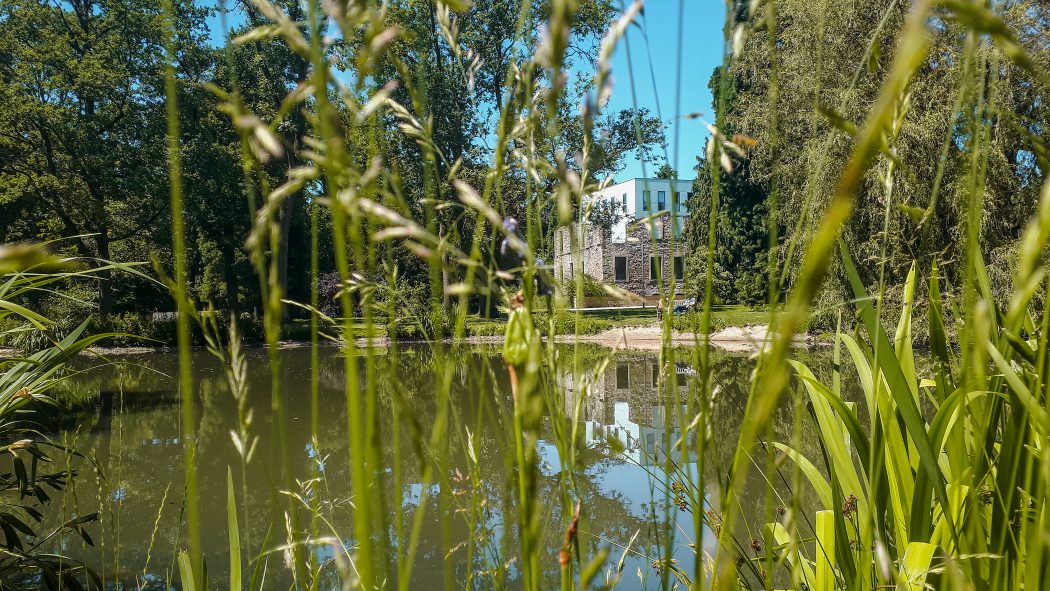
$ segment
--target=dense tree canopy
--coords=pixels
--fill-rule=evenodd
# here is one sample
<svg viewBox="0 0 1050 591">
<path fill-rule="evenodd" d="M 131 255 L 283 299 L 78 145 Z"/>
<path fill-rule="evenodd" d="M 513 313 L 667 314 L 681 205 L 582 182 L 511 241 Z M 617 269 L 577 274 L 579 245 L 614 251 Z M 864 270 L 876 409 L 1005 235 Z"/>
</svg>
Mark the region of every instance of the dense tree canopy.
<svg viewBox="0 0 1050 591">
<path fill-rule="evenodd" d="M 0 6 L 0 184 L 0 227 L 5 239 L 66 237 L 81 256 L 110 259 L 141 255 L 147 243 L 165 245 L 167 175 L 165 169 L 161 32 L 164 21 L 157 3 L 134 0 L 78 0 L 58 3 L 16 0 Z M 195 77 L 207 66 L 202 33 L 203 9 L 189 8 L 182 12 L 174 33 L 180 45 L 180 70 L 185 77 Z M 114 300 L 112 285 L 104 273 L 98 302 L 103 313 L 112 310 Z"/>
<path fill-rule="evenodd" d="M 161 33 L 164 25 L 157 5 L 136 0 L 11 0 L 0 9 L 0 240 L 52 239 L 84 258 L 167 263 L 170 240 L 164 136 Z M 888 0 L 860 5 L 788 0 L 778 2 L 772 38 L 765 11 L 738 10 L 733 56 L 710 80 L 724 138 L 745 138 L 720 175 L 714 278 L 718 300 L 759 304 L 769 293 L 769 227 L 773 213 L 779 238 L 773 262 L 789 288 L 815 219 L 819 219 L 852 147 L 852 137 L 882 88 L 908 6 Z M 886 155 L 869 173 L 844 236 L 867 282 L 900 283 L 914 258 L 926 268 L 936 259 L 956 286 L 965 248 L 971 184 L 979 184 L 982 210 L 979 232 L 994 278 L 1006 276 L 1020 227 L 1029 216 L 1046 167 L 1047 151 L 1041 138 L 1050 118 L 1044 81 L 1030 73 L 1050 64 L 1046 35 L 1050 10 L 1039 2 L 1012 0 L 1000 12 L 1037 63 L 1035 69 L 1024 67 L 990 39 L 973 35 L 946 13 L 931 26 L 931 54 L 910 86 Z M 344 118 L 341 129 L 360 168 L 377 148 L 398 196 L 396 207 L 415 219 L 432 218 L 439 231 L 464 252 L 471 250 L 477 214 L 454 207 L 434 207 L 430 194 L 453 196 L 450 172 L 480 188 L 494 168 L 500 114 L 513 102 L 514 76 L 549 84 L 543 68 L 521 69 L 535 49 L 551 3 L 504 0 L 480 0 L 464 5 L 403 0 L 390 3 L 385 22 L 398 31 L 380 60 L 358 65 L 351 57 L 367 36 L 323 40 L 331 61 L 339 66 L 348 94 L 385 86 L 410 115 L 427 126 L 438 156 L 430 165 L 422 145 L 398 129 L 402 122 L 389 111 L 365 121 Z M 305 162 L 313 105 L 287 101 L 311 74 L 311 66 L 280 37 L 261 35 L 227 47 L 214 47 L 209 40 L 223 37 L 205 25 L 210 3 L 180 3 L 175 33 L 190 256 L 191 287 L 198 298 L 236 312 L 258 306 L 258 280 L 244 248 L 255 215 L 245 193 L 264 195 Z M 665 124 L 646 109 L 603 111 L 585 124 L 580 105 L 589 104 L 596 49 L 617 11 L 609 1 L 580 1 L 566 53 L 568 77 L 537 134 L 504 145 L 497 208 L 522 220 L 539 214 L 534 229 L 539 247 L 557 222 L 556 173 L 531 177 L 518 160 L 526 147 L 548 162 L 587 171 L 591 182 L 616 176 L 632 158 L 657 167 Z M 306 183 L 280 202 L 277 281 L 288 298 L 308 300 L 311 216 L 322 234 L 332 225 L 326 209 L 312 210 L 324 190 L 320 183 Z M 271 121 L 284 150 L 245 175 L 239 131 L 220 107 L 231 96 L 262 121 Z M 173 306 L 160 287 L 141 280 L 114 281 L 103 271 L 94 297 L 101 312 L 165 310 Z M 689 226 L 691 290 L 698 291 L 704 274 L 712 170 L 700 155 Z M 427 283 L 426 263 L 399 246 L 384 245 L 408 286 Z M 231 39 L 269 21 L 252 1 L 232 3 Z M 820 307 L 827 308 L 845 297 L 843 278 L 833 272 Z M 306 20 L 302 3 L 278 2 L 294 21 Z M 333 271 L 331 248 L 321 246 L 321 273 Z M 976 164 L 969 154 L 979 141 L 988 157 Z M 534 117 L 519 104 L 516 116 Z M 496 243 L 486 234 L 483 251 Z"/>
<path fill-rule="evenodd" d="M 0 6 L 0 182 L 0 241 L 63 239 L 56 244 L 90 260 L 155 261 L 170 274 L 170 220 L 165 140 L 162 33 L 164 25 L 159 4 L 134 0 L 14 0 Z M 235 312 L 259 306 L 259 284 L 244 246 L 263 194 L 286 181 L 289 172 L 303 165 L 313 104 L 287 101 L 312 73 L 309 61 L 290 49 L 283 36 L 261 35 L 224 48 L 211 45 L 223 32 L 208 30 L 205 19 L 213 3 L 181 2 L 175 32 L 189 258 L 190 287 L 198 299 Z M 422 220 L 432 189 L 452 195 L 446 176 L 452 165 L 479 187 L 493 165 L 496 121 L 509 98 L 508 75 L 529 58 L 551 6 L 547 1 L 532 2 L 521 21 L 517 0 L 478 0 L 459 12 L 446 10 L 443 3 L 403 0 L 389 3 L 386 19 L 398 32 L 383 60 L 361 65 L 349 57 L 364 38 L 324 39 L 331 61 L 340 65 L 349 94 L 365 86 L 389 84 L 395 99 L 429 127 L 440 157 L 431 178 L 421 146 L 398 130 L 399 120 L 390 114 L 366 121 L 342 121 L 353 157 L 365 168 L 370 146 L 378 146 L 397 185 L 405 211 Z M 537 138 L 539 149 L 576 167 L 587 133 L 594 139 L 587 164 L 594 177 L 614 176 L 639 151 L 648 158 L 663 141 L 663 124 L 645 110 L 602 113 L 595 130 L 584 130 L 579 116 L 597 45 L 616 12 L 605 0 L 581 1 L 574 23 L 566 64 L 582 81 L 561 96 L 548 136 Z M 322 185 L 307 183 L 282 201 L 278 215 L 278 282 L 284 294 L 300 301 L 309 301 L 311 209 L 323 192 Z M 102 313 L 171 310 L 173 305 L 159 285 L 127 277 L 115 282 L 104 272 L 94 299 Z M 265 122 L 273 121 L 282 149 L 280 158 L 271 158 L 246 172 L 238 130 L 221 106 L 230 99 Z M 511 165 L 503 177 L 500 208 L 522 219 L 538 200 L 546 225 L 556 222 L 549 178 L 533 188 L 521 167 Z M 230 39 L 270 22 L 255 2 L 229 2 Z M 464 250 L 469 250 L 474 219 L 456 208 L 435 213 L 442 230 Z M 392 247 L 391 259 L 408 285 L 426 283 L 425 264 L 401 248 Z M 294 21 L 305 22 L 305 5 L 296 1 L 275 2 Z M 321 236 L 320 273 L 332 271 L 331 240 Z M 324 208 L 316 210 L 318 231 L 329 232 L 330 216 Z M 253 205 L 245 195 L 261 196 Z"/>
<path fill-rule="evenodd" d="M 767 261 L 769 200 L 776 195 L 778 231 L 783 241 L 777 253 L 778 267 L 786 266 L 788 286 L 800 263 L 799 256 L 833 191 L 853 146 L 852 137 L 867 115 L 884 84 L 909 4 L 886 0 L 864 3 L 783 0 L 776 3 L 776 28 L 770 41 L 767 11 L 739 14 L 740 41 L 729 63 L 724 85 L 717 70 L 711 82 L 715 95 L 724 97 L 721 126 L 727 139 L 739 134 L 748 139 L 746 159 L 730 153 L 738 168 L 722 172 L 716 265 L 734 285 L 722 287 L 720 295 L 745 301 L 764 299 L 764 290 L 748 288 Z M 947 14 L 932 23 L 930 55 L 911 84 L 888 143 L 893 159 L 884 156 L 868 174 L 844 235 L 866 281 L 876 283 L 884 261 L 887 285 L 901 284 L 913 259 L 926 270 L 936 258 L 957 286 L 967 249 L 966 222 L 971 183 L 979 183 L 981 199 L 980 241 L 996 266 L 1007 269 L 1022 226 L 1032 212 L 1046 168 L 1041 136 L 1050 121 L 1046 83 L 1013 61 L 990 37 L 973 37 Z M 1050 13 L 1044 3 L 1016 0 L 1006 2 L 1001 14 L 1021 36 L 1018 40 L 1044 70 L 1050 62 L 1050 49 L 1045 42 Z M 701 160 L 698 184 L 689 233 L 693 246 L 706 252 L 710 173 L 706 160 Z M 833 271 L 817 308 L 826 311 L 847 298 L 843 278 Z M 973 163 L 973 142 L 979 141 L 988 161 Z M 706 266 L 700 254 L 692 272 L 702 275 Z"/>
</svg>

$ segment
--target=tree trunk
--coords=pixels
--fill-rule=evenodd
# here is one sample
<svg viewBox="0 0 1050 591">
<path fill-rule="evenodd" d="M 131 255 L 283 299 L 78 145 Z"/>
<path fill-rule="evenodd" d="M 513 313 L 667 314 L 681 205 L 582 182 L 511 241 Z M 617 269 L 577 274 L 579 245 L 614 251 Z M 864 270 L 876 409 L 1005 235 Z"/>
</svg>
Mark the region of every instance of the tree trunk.
<svg viewBox="0 0 1050 591">
<path fill-rule="evenodd" d="M 106 269 L 99 272 L 99 311 L 104 316 L 109 316 L 112 312 L 112 275 L 111 270 Z M 97 248 L 98 258 L 104 261 L 111 260 L 110 251 L 110 242 L 108 232 L 108 228 L 103 228 L 97 235 L 95 239 Z"/>
<path fill-rule="evenodd" d="M 278 284 L 281 290 L 281 298 L 289 298 L 288 261 L 291 228 L 297 200 L 303 195 L 303 188 L 287 197 L 281 208 L 279 216 L 279 249 L 277 262 L 278 268 Z M 293 124 L 293 129 L 297 130 L 292 143 L 292 149 L 287 152 L 287 162 L 289 171 L 302 165 L 299 154 L 305 143 L 304 138 L 308 136 L 310 125 L 301 109 L 295 109 L 290 118 Z M 310 64 L 306 59 L 296 58 L 294 69 L 297 83 L 302 84 L 308 82 L 310 75 Z M 288 306 L 282 306 L 282 321 L 288 321 L 290 316 Z M 292 18 L 303 18 L 297 3 L 296 10 L 288 12 Z"/>
<path fill-rule="evenodd" d="M 221 247 L 221 253 L 223 264 L 226 287 L 226 299 L 228 311 L 231 317 L 235 317 L 239 309 L 239 285 L 237 273 L 235 266 L 236 261 L 234 247 L 228 243 L 224 243 Z"/>
<path fill-rule="evenodd" d="M 442 290 L 441 297 L 442 309 L 446 311 L 450 310 L 449 287 L 451 283 L 448 272 L 448 267 L 445 263 L 446 256 L 443 252 L 439 255 L 442 259 L 441 270 L 441 286 Z M 439 224 L 439 236 L 444 236 L 445 231 L 444 224 Z"/>
<path fill-rule="evenodd" d="M 287 197 L 281 208 L 279 219 L 279 249 L 277 256 L 278 285 L 281 291 L 281 298 L 288 298 L 288 259 L 290 240 L 290 233 L 295 204 L 299 194 L 294 194 Z M 282 320 L 288 320 L 288 309 L 285 305 L 282 309 Z"/>
</svg>

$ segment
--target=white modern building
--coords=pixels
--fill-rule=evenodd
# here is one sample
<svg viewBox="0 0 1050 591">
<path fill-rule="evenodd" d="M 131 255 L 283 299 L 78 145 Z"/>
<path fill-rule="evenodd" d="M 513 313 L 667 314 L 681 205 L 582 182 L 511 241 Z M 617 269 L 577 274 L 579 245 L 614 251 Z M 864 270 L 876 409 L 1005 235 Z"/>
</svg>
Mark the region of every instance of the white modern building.
<svg viewBox="0 0 1050 591">
<path fill-rule="evenodd" d="M 632 222 L 661 211 L 668 211 L 670 218 L 678 220 L 678 230 L 675 237 L 680 236 L 681 228 L 688 213 L 687 203 L 692 195 L 693 179 L 635 178 L 611 185 L 593 194 L 588 198 L 603 201 L 617 207 L 627 215 L 613 227 L 611 239 L 615 242 L 624 242 L 627 238 L 627 226 Z"/>
<path fill-rule="evenodd" d="M 635 178 L 609 186 L 586 197 L 585 206 L 610 208 L 624 215 L 610 228 L 586 225 L 578 235 L 576 226 L 558 228 L 554 236 L 554 266 L 556 279 L 564 281 L 581 273 L 599 282 L 615 285 L 639 296 L 645 301 L 655 302 L 659 299 L 661 280 L 665 286 L 674 281 L 676 294 L 682 295 L 687 248 L 681 233 L 689 216 L 688 203 L 692 195 L 693 179 L 679 179 Z"/>
</svg>

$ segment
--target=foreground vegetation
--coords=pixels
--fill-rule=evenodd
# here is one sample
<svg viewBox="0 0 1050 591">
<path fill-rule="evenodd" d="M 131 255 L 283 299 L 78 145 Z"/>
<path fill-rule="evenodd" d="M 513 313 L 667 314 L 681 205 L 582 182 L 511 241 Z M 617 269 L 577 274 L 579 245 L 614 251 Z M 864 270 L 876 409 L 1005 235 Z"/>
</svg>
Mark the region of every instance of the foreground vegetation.
<svg viewBox="0 0 1050 591">
<path fill-rule="evenodd" d="M 587 536 L 602 516 L 591 511 L 576 478 L 584 449 L 578 418 L 611 354 L 558 349 L 540 336 L 582 330 L 581 313 L 564 309 L 568 294 L 540 295 L 536 281 L 546 228 L 588 215 L 583 199 L 609 171 L 601 127 L 613 48 L 642 13 L 640 2 L 625 8 L 601 39 L 592 83 L 582 95 L 571 159 L 564 150 L 567 57 L 578 34 L 595 35 L 592 4 L 561 0 L 522 7 L 507 23 L 516 54 L 488 76 L 496 97 L 491 170 L 472 171 L 441 135 L 442 93 L 484 80 L 468 49 L 460 2 L 428 4 L 432 37 L 416 37 L 400 27 L 420 6 L 313 3 L 283 7 L 257 0 L 251 29 L 224 51 L 236 65 L 239 47 L 277 44 L 300 65 L 305 79 L 270 112 L 258 112 L 231 68 L 228 86 L 209 89 L 236 131 L 230 168 L 250 210 L 246 257 L 255 275 L 268 361 L 277 483 L 266 514 L 246 510 L 248 473 L 259 469 L 257 409 L 250 405 L 239 324 L 207 308 L 192 282 L 193 243 L 187 240 L 194 188 L 182 105 L 190 98 L 176 73 L 181 13 L 168 1 L 162 15 L 173 267 L 155 266 L 176 304 L 186 529 L 177 578 L 182 589 L 212 589 L 205 564 L 228 559 L 230 589 L 262 589 L 280 571 L 296 589 L 415 587 L 422 523 L 435 497 L 442 555 L 465 552 L 470 571 L 442 570 L 443 588 L 612 588 L 624 581 L 623 556 L 640 552 L 631 537 L 616 542 Z M 921 589 L 1043 589 L 1050 583 L 1046 484 L 1050 478 L 1046 376 L 1050 373 L 1045 254 L 1050 237 L 1050 193 L 1041 138 L 1025 135 L 1023 200 L 990 246 L 1017 253 L 1005 270 L 986 262 L 989 190 L 1006 113 L 1017 110 L 1008 90 L 1045 94 L 1048 71 L 1010 19 L 1019 11 L 1045 29 L 1046 11 L 1036 3 L 884 2 L 857 68 L 871 68 L 869 99 L 829 111 L 817 97 L 809 109 L 835 125 L 845 152 L 837 163 L 799 156 L 810 191 L 785 198 L 798 176 L 771 166 L 764 274 L 746 281 L 763 287 L 772 331 L 753 372 L 743 422 L 728 465 L 714 462 L 710 344 L 723 248 L 718 239 L 723 206 L 754 143 L 777 155 L 801 132 L 833 152 L 814 124 L 784 134 L 778 95 L 796 95 L 807 77 L 775 65 L 793 49 L 781 49 L 779 10 L 798 17 L 796 3 L 767 0 L 727 11 L 725 68 L 770 61 L 762 134 L 732 127 L 741 93 L 721 74 L 706 167 L 707 218 L 693 228 L 703 309 L 694 319 L 695 348 L 661 348 L 657 387 L 663 403 L 664 439 L 649 460 L 655 501 L 648 516 L 650 574 L 662 588 Z M 313 480 L 295 479 L 278 343 L 289 306 L 305 311 L 311 342 L 310 384 L 316 401 L 321 335 L 334 335 L 342 348 L 352 503 L 331 503 L 320 465 Z M 228 556 L 204 556 L 197 479 L 197 400 L 190 349 L 193 330 L 220 362 L 239 415 L 230 431 L 238 462 L 228 470 Z M 477 375 L 477 386 L 507 393 L 502 401 L 475 401 L 500 405 L 501 440 L 510 455 L 503 483 L 484 482 L 478 469 L 478 427 L 454 411 L 449 397 L 472 311 L 495 308 L 506 314 L 500 373 Z M 412 296 L 426 301 L 418 322 L 431 342 L 434 421 L 415 420 L 395 364 L 381 363 L 357 344 L 388 336 L 387 357 L 401 355 L 396 320 Z M 943 54 L 950 47 L 951 124 L 936 138 L 942 155 L 926 161 L 907 150 L 923 82 Z M 82 342 L 77 331 L 58 338 L 36 358 L 5 361 L 0 402 L 13 408 L 47 382 Z M 293 195 L 309 195 L 309 292 L 296 304 L 286 289 L 286 204 Z M 817 373 L 795 359 L 791 339 L 811 321 L 814 307 L 834 329 L 834 367 Z M 12 566 L 25 581 L 102 586 L 83 566 L 43 565 L 29 553 Z M 75 280 L 34 263 L 5 267 L 7 288 L 25 281 Z M 328 252 L 337 274 L 337 312 L 321 309 L 321 253 Z M 514 519 L 494 531 L 485 508 L 494 490 L 510 501 Z M 36 440 L 8 444 L 15 467 L 7 489 L 30 490 L 20 454 Z M 744 513 L 741 492 L 756 478 L 766 484 L 763 514 Z M 24 329 L 48 334 L 41 315 L 2 299 Z M 691 556 L 673 555 L 681 514 L 692 520 Z M 387 448 L 414 459 L 419 469 L 411 477 L 381 461 Z M 793 435 L 773 439 L 772 417 L 785 404 L 791 409 Z M 410 51 L 432 43 L 447 79 Z M 892 250 L 894 229 L 920 237 L 923 248 Z M 419 487 L 414 513 L 384 494 Z M 245 524 L 261 519 L 270 527 L 265 540 L 242 538 Z M 544 462 L 556 463 L 554 491 L 537 489 Z M 846 368 L 862 386 L 859 403 L 842 388 Z M 273 166 L 295 153 L 281 185 L 273 186 Z M 802 449 L 803 429 L 819 433 L 819 454 Z M 351 514 L 352 531 L 335 531 L 331 513 Z M 397 166 L 407 149 L 419 164 L 413 176 Z M 791 211 L 794 231 L 780 240 L 781 211 Z M 932 363 L 918 361 L 913 342 L 928 341 Z M 324 409 L 312 404 L 311 443 L 318 450 L 317 418 Z M 568 406 L 563 374 L 571 374 L 575 398 Z M 660 325 L 669 337 L 675 319 L 668 308 Z M 810 514 L 802 498 L 812 493 L 822 508 Z M 524 222 L 519 235 L 505 221 L 511 214 Z M 688 361 L 697 371 L 680 375 L 675 362 Z M 416 285 L 401 274 L 405 266 L 417 270 Z M 321 33 L 338 30 L 339 50 Z M 348 81 L 335 70 L 344 63 L 355 75 Z M 520 194 L 503 183 L 519 174 Z M 716 546 L 704 545 L 703 531 L 714 533 Z M 25 549 L 8 535 L 8 553 Z M 949 201 L 953 224 L 939 217 Z M 675 286 L 659 285 L 668 302 Z"/>
</svg>

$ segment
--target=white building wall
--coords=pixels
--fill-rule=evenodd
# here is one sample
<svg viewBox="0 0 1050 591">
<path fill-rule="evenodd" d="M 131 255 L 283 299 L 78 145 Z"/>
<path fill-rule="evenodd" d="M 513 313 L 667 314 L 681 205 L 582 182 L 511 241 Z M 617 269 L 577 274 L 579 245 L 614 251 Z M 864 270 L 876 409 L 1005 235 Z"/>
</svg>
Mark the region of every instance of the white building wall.
<svg viewBox="0 0 1050 591">
<path fill-rule="evenodd" d="M 613 227 L 611 238 L 613 242 L 624 242 L 627 236 L 627 225 L 632 221 L 645 217 L 662 210 L 667 210 L 677 219 L 680 229 L 684 227 L 684 220 L 689 214 L 687 203 L 693 187 L 693 179 L 676 179 L 636 178 L 612 185 L 594 194 L 590 198 L 612 203 L 622 208 L 626 205 L 627 217 Z M 661 209 L 661 196 L 664 205 Z"/>
<path fill-rule="evenodd" d="M 613 203 L 622 208 L 625 202 L 628 215 L 614 226 L 608 234 L 595 227 L 585 227 L 574 242 L 570 233 L 570 227 L 574 233 L 578 228 L 575 224 L 557 229 L 554 234 L 554 276 L 559 280 L 564 280 L 581 272 L 599 281 L 618 285 L 644 297 L 658 295 L 657 283 L 649 277 L 652 256 L 659 256 L 663 263 L 662 273 L 665 278 L 672 278 L 675 258 L 686 258 L 686 247 L 679 237 L 689 213 L 686 205 L 693 185 L 693 179 L 681 179 L 673 182 L 665 179 L 639 178 L 617 183 L 587 197 Z M 627 262 L 627 279 L 617 280 L 615 271 L 616 257 L 623 257 Z M 654 219 L 652 225 L 633 223 L 663 210 L 670 214 Z M 680 232 L 673 241 L 673 250 L 669 224 L 673 221 Z M 653 238 L 657 242 L 653 250 Z"/>
</svg>

